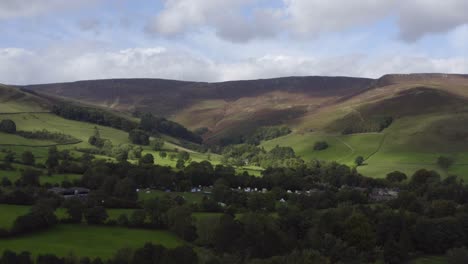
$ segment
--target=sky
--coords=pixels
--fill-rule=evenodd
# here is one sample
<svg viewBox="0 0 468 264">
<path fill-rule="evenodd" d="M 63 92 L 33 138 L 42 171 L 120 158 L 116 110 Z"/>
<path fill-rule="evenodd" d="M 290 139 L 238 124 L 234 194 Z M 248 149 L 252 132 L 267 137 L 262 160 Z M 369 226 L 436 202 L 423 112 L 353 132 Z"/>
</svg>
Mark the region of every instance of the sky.
<svg viewBox="0 0 468 264">
<path fill-rule="evenodd" d="M 62 82 L 89 79 L 124 78 L 158 78 L 212 82 L 232 80 L 314 75 L 368 77 L 377 78 L 385 74 L 433 72 L 452 73 L 468 73 L 468 1 L 463 0 L 236 0 L 0 0 L 0 83 L 19 84 Z"/>
</svg>

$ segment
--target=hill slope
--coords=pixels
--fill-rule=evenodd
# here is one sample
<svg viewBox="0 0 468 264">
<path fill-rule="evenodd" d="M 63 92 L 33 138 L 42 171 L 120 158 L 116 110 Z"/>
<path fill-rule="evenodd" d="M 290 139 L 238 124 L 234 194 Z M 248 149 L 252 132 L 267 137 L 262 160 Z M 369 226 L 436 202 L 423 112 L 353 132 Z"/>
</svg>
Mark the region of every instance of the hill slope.
<svg viewBox="0 0 468 264">
<path fill-rule="evenodd" d="M 291 146 L 306 159 L 317 158 L 352 163 L 357 154 L 366 157 L 367 166 L 361 167 L 360 171 L 379 177 L 391 170 L 401 169 L 409 173 L 421 167 L 426 167 L 441 170 L 434 164 L 439 155 L 448 155 L 456 157 L 457 161 L 453 169 L 441 173 L 464 173 L 468 171 L 463 159 L 468 156 L 468 126 L 468 75 L 428 74 L 409 74 L 405 75 L 386 75 L 378 79 L 349 78 L 345 77 L 297 77 L 216 83 L 204 83 L 146 79 L 105 80 L 26 86 L 36 92 L 67 97 L 111 108 L 129 111 L 139 110 L 148 111 L 166 116 L 192 129 L 205 127 L 207 132 L 203 135 L 206 142 L 213 143 L 225 138 L 247 135 L 260 126 L 284 124 L 294 130 L 290 135 L 263 143 L 266 148 L 281 145 Z M 331 148 L 322 152 L 313 151 L 313 143 L 318 140 L 328 140 Z M 344 130 L 351 135 L 343 135 Z"/>
</svg>

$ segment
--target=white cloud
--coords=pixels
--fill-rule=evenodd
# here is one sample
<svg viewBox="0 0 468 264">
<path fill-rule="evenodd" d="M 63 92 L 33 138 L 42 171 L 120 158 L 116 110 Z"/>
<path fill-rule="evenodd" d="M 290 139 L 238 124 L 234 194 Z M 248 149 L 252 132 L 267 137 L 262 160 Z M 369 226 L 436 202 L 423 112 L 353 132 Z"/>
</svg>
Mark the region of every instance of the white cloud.
<svg viewBox="0 0 468 264">
<path fill-rule="evenodd" d="M 199 30 L 203 28 L 212 28 L 221 38 L 235 42 L 244 42 L 256 38 L 273 37 L 283 33 L 288 33 L 303 37 L 314 37 L 322 33 L 337 32 L 352 29 L 359 26 L 369 26 L 388 17 L 397 17 L 401 38 L 407 41 L 414 41 L 428 34 L 447 32 L 461 25 L 468 24 L 468 1 L 464 0 L 359 0 L 282 0 L 283 6 L 275 8 L 268 7 L 254 8 L 254 4 L 263 1 L 259 0 L 165 0 L 163 9 L 147 27 L 147 31 L 166 36 L 174 36 Z M 247 8 L 254 9 L 253 15 L 246 15 L 242 12 Z"/>
<path fill-rule="evenodd" d="M 221 1 L 217 0 L 164 0 L 164 8 L 146 27 L 147 32 L 171 37 L 200 30 L 205 27 L 211 27 L 222 38 L 235 42 L 244 42 L 256 38 L 261 38 L 274 36 L 281 30 L 280 15 L 280 11 L 269 8 L 258 9 L 253 7 L 256 4 L 265 0 L 225 0 Z M 251 15 L 245 15 L 243 12 L 246 7 L 253 8 Z"/>
<path fill-rule="evenodd" d="M 197 56 L 190 52 L 157 47 L 155 48 L 137 48 L 114 51 L 100 52 L 62 52 L 47 51 L 35 52 L 16 48 L 0 49 L 0 83 L 21 84 L 69 81 L 88 79 L 121 78 L 160 78 L 199 81 L 220 81 L 244 79 L 270 78 L 283 76 L 304 75 L 332 75 L 372 77 L 376 78 L 388 73 L 438 72 L 453 73 L 461 73 L 468 72 L 468 59 L 460 57 L 442 58 L 418 57 L 391 55 L 370 58 L 360 55 L 350 55 L 335 57 L 305 56 L 294 56 L 278 54 L 274 54 L 233 62 L 219 62 L 203 57 Z"/>
<path fill-rule="evenodd" d="M 8 19 L 20 17 L 28 17 L 43 14 L 48 12 L 55 11 L 63 9 L 69 9 L 85 4 L 100 1 L 98 0 L 75 0 L 71 1 L 67 0 L 0 0 L 0 19 Z"/>
</svg>

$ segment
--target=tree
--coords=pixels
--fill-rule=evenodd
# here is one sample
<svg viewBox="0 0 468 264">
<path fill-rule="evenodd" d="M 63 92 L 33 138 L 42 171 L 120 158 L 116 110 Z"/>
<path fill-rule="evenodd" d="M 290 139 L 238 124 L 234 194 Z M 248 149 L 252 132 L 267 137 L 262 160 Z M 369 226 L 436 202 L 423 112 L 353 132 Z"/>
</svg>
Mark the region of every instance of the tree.
<svg viewBox="0 0 468 264">
<path fill-rule="evenodd" d="M 437 164 L 442 168 L 445 169 L 449 169 L 447 168 L 451 167 L 454 162 L 454 159 L 450 157 L 443 156 L 439 156 L 437 160 Z"/>
<path fill-rule="evenodd" d="M 53 147 L 50 147 L 48 151 L 48 157 L 46 161 L 46 166 L 50 169 L 52 169 L 59 165 L 59 154 L 57 149 L 54 145 Z"/>
<path fill-rule="evenodd" d="M 23 185 L 30 186 L 39 186 L 40 184 L 39 180 L 39 176 L 41 173 L 40 171 L 32 169 L 25 169 L 21 174 L 21 182 Z"/>
<path fill-rule="evenodd" d="M 179 236 L 188 241 L 194 241 L 196 238 L 196 230 L 193 224 L 194 220 L 192 216 L 192 211 L 189 207 L 185 206 L 177 206 L 170 209 L 167 214 L 168 216 L 168 221 L 170 229 Z"/>
<path fill-rule="evenodd" d="M 94 206 L 96 207 L 88 208 L 85 212 L 85 217 L 88 224 L 96 224 L 96 225 L 104 223 L 104 222 L 108 217 L 108 215 L 105 208 L 101 206 Z"/>
<path fill-rule="evenodd" d="M 149 136 L 145 131 L 137 129 L 136 129 L 129 131 L 129 137 L 130 141 L 134 144 L 141 145 L 149 145 Z"/>
<path fill-rule="evenodd" d="M 9 119 L 5 119 L 5 120 L 0 121 L 0 132 L 8 133 L 12 134 L 16 133 L 16 126 L 15 122 Z"/>
<path fill-rule="evenodd" d="M 165 159 L 167 157 L 167 153 L 165 151 L 161 151 L 160 153 L 159 151 L 159 156 L 163 159 Z"/>
<path fill-rule="evenodd" d="M 22 162 L 27 165 L 34 165 L 35 161 L 35 158 L 32 152 L 30 151 L 25 151 L 24 153 L 23 151 L 22 158 Z"/>
<path fill-rule="evenodd" d="M 146 217 L 146 214 L 144 210 L 138 209 L 140 210 L 134 210 L 131 215 L 130 217 L 129 224 L 134 227 L 141 227 L 144 225 Z"/>
<path fill-rule="evenodd" d="M 63 207 L 65 208 L 71 222 L 76 223 L 81 223 L 82 221 L 83 215 L 85 211 L 85 208 L 83 204 L 80 200 L 72 198 L 73 199 L 68 199 L 64 201 Z"/>
<path fill-rule="evenodd" d="M 456 248 L 448 250 L 447 255 L 447 263 L 450 264 L 463 264 L 468 263 L 468 250 L 465 248 Z"/>
<path fill-rule="evenodd" d="M 402 172 L 398 171 L 394 171 L 386 175 L 386 179 L 390 182 L 395 183 L 401 182 L 407 179 L 407 175 Z"/>
<path fill-rule="evenodd" d="M 363 164 L 364 160 L 365 159 L 361 156 L 358 156 L 357 158 L 356 156 L 355 163 L 357 166 L 361 166 Z"/>
<path fill-rule="evenodd" d="M 182 159 L 178 159 L 176 163 L 176 168 L 179 169 L 183 169 L 185 165 L 185 161 Z"/>
<path fill-rule="evenodd" d="M 157 151 L 162 150 L 163 147 L 165 143 L 163 139 L 160 138 L 156 138 L 153 142 L 153 150 Z"/>
<path fill-rule="evenodd" d="M 319 141 L 315 142 L 314 146 L 314 150 L 318 150 L 318 151 L 327 149 L 329 146 L 327 142 L 325 141 Z"/>
<path fill-rule="evenodd" d="M 4 159 L 5 163 L 9 164 L 10 163 L 14 162 L 15 160 L 16 153 L 11 151 L 9 151 L 5 154 Z"/>
<path fill-rule="evenodd" d="M 119 180 L 115 186 L 114 191 L 114 196 L 124 199 L 132 201 L 136 201 L 138 197 L 138 195 L 136 191 L 136 186 L 133 180 L 127 177 L 126 178 Z"/>
<path fill-rule="evenodd" d="M 148 153 L 149 154 L 145 154 L 144 156 L 140 158 L 139 163 L 143 165 L 149 165 L 154 164 L 154 157 L 153 155 Z"/>
<path fill-rule="evenodd" d="M 179 151 L 178 158 L 180 159 L 184 161 L 184 162 L 189 160 L 190 158 L 190 154 L 186 151 L 181 151 L 180 153 Z"/>
</svg>

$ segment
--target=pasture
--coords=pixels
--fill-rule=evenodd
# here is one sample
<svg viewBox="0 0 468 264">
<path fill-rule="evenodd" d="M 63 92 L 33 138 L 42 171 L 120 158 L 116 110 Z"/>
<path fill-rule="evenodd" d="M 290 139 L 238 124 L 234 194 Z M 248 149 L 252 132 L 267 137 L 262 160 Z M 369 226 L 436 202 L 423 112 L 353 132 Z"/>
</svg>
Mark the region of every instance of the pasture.
<svg viewBox="0 0 468 264">
<path fill-rule="evenodd" d="M 78 256 L 99 257 L 106 259 L 114 255 L 118 249 L 125 248 L 136 248 L 141 247 L 147 242 L 161 245 L 168 248 L 173 248 L 184 244 L 181 240 L 171 233 L 167 231 L 135 229 L 131 229 L 120 227 L 94 226 L 82 225 L 60 224 L 48 230 L 28 235 L 6 239 L 0 239 L 0 248 L 3 250 L 9 249 L 17 252 L 28 251 L 35 255 L 39 254 L 52 253 L 58 256 L 66 256 L 72 254 Z"/>
</svg>

